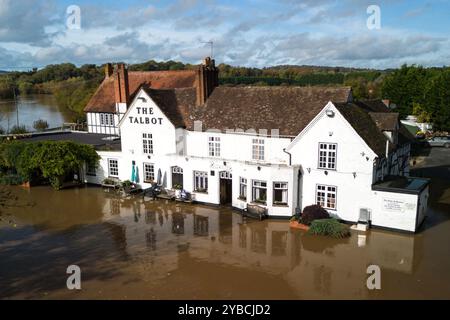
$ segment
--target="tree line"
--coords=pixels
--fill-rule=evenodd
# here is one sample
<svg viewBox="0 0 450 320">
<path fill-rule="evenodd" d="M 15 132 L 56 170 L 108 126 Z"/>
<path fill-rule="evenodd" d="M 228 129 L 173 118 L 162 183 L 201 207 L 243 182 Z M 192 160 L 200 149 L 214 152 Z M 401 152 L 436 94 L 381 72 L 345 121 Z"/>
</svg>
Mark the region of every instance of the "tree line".
<svg viewBox="0 0 450 320">
<path fill-rule="evenodd" d="M 328 85 L 336 86 L 341 85 L 351 86 L 355 99 L 389 99 L 398 106 L 398 111 L 402 117 L 411 114 L 417 115 L 420 119 L 433 122 L 438 129 L 450 130 L 450 117 L 449 113 L 450 99 L 448 90 L 450 83 L 450 72 L 448 67 L 438 68 L 428 68 L 412 65 L 405 65 L 398 69 L 388 70 L 359 69 L 353 68 L 310 66 L 280 66 L 261 68 L 239 67 L 223 64 L 218 64 L 220 85 L 289 86 Z M 104 77 L 104 65 L 100 66 L 89 64 L 78 67 L 70 63 L 65 63 L 56 65 L 51 65 L 39 70 L 35 69 L 25 72 L 12 72 L 5 74 L 0 74 L 0 98 L 13 99 L 15 94 L 42 93 L 50 93 L 55 95 L 58 102 L 61 106 L 73 112 L 74 120 L 85 121 L 83 109 Z M 153 60 L 142 63 L 129 65 L 129 71 L 185 70 L 195 68 L 195 65 L 174 61 L 160 62 Z"/>
</svg>

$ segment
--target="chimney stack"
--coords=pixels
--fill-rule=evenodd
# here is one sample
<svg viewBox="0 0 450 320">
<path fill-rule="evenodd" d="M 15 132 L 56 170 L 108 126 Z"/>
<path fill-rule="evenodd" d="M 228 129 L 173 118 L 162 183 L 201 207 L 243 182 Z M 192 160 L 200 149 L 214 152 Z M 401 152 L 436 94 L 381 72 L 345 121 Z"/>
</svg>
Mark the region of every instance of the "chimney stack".
<svg viewBox="0 0 450 320">
<path fill-rule="evenodd" d="M 218 76 L 219 72 L 215 65 L 215 61 L 208 56 L 199 67 L 197 71 L 197 105 L 201 105 L 205 104 L 207 99 L 212 93 L 215 87 L 219 86 L 219 80 Z"/>
<path fill-rule="evenodd" d="M 115 102 L 118 103 L 125 103 L 128 107 L 129 99 L 129 92 L 128 75 L 128 71 L 124 63 L 120 63 L 115 67 L 114 74 L 114 80 Z"/>
<path fill-rule="evenodd" d="M 112 76 L 113 72 L 113 68 L 111 63 L 107 63 L 105 66 L 105 78 L 110 78 L 108 77 Z"/>
</svg>

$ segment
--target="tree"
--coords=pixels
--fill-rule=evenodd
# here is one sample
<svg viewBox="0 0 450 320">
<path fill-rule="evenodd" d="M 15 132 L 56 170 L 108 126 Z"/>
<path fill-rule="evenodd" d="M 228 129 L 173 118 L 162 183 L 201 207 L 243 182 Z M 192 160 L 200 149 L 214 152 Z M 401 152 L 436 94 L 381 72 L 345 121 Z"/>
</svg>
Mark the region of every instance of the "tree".
<svg viewBox="0 0 450 320">
<path fill-rule="evenodd" d="M 414 102 L 413 105 L 413 109 L 412 114 L 417 117 L 417 121 L 421 123 L 427 123 L 431 122 L 432 116 L 429 112 L 425 110 L 425 109 L 421 104 Z"/>
<path fill-rule="evenodd" d="M 29 143 L 31 142 L 14 141 L 12 142 L 5 142 L 0 145 L 0 166 L 3 172 L 14 170 L 24 181 L 29 181 L 43 179 L 47 179 L 55 189 L 60 189 L 62 182 L 67 175 L 79 169 L 85 163 L 94 164 L 99 161 L 99 156 L 92 146 L 80 144 L 68 141 L 48 141 Z"/>
<path fill-rule="evenodd" d="M 10 129 L 9 134 L 23 134 L 28 133 L 28 131 L 25 125 L 15 125 Z"/>
<path fill-rule="evenodd" d="M 43 131 L 47 129 L 48 129 L 49 125 L 47 121 L 42 119 L 37 119 L 39 120 L 34 121 L 33 126 L 34 129 L 38 131 Z"/>
<path fill-rule="evenodd" d="M 367 84 L 367 82 L 364 78 L 360 77 L 359 78 L 355 78 L 347 80 L 346 80 L 344 84 L 352 87 L 352 90 L 353 96 L 356 100 L 367 99 L 369 96 Z"/>
<path fill-rule="evenodd" d="M 397 104 L 397 110 L 403 118 L 404 117 L 412 113 L 413 105 L 414 102 L 424 105 L 424 92 L 427 81 L 430 77 L 431 73 L 422 67 L 413 65 L 411 66 L 403 65 L 401 68 L 396 70 L 385 78 L 382 87 L 382 92 L 383 98 L 390 100 Z"/>
<path fill-rule="evenodd" d="M 430 80 L 425 89 L 425 101 L 424 108 L 431 116 L 431 121 L 433 124 L 435 129 L 440 130 L 450 130 L 450 69 L 446 67 L 446 69 Z"/>
</svg>

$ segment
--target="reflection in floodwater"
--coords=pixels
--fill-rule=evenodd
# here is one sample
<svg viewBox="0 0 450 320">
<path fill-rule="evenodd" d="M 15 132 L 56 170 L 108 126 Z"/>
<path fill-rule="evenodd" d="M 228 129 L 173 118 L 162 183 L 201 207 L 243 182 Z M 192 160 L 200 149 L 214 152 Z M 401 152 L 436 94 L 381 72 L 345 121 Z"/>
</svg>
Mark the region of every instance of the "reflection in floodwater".
<svg viewBox="0 0 450 320">
<path fill-rule="evenodd" d="M 450 275 L 436 271 L 450 270 L 450 258 L 432 241 L 435 234 L 429 229 L 415 236 L 383 231 L 372 231 L 366 234 L 353 233 L 349 239 L 338 240 L 307 235 L 301 231 L 291 230 L 287 221 L 262 221 L 245 220 L 242 216 L 228 208 L 215 208 L 164 201 L 145 201 L 141 198 L 120 199 L 97 188 L 74 189 L 55 192 L 43 186 L 28 191 L 14 189 L 18 196 L 37 204 L 23 208 L 8 208 L 4 214 L 9 214 L 19 223 L 16 229 L 0 224 L 0 298 L 135 298 L 139 299 L 168 298 L 190 299 L 194 298 L 251 299 L 268 298 L 283 299 L 316 298 L 332 299 L 341 298 L 450 298 Z M 65 289 L 65 268 L 70 264 L 78 264 L 82 270 L 82 291 L 75 294 Z M 366 268 L 372 264 L 379 265 L 382 271 L 382 290 L 375 292 L 366 289 Z M 449 235 L 439 234 L 440 239 Z"/>
</svg>

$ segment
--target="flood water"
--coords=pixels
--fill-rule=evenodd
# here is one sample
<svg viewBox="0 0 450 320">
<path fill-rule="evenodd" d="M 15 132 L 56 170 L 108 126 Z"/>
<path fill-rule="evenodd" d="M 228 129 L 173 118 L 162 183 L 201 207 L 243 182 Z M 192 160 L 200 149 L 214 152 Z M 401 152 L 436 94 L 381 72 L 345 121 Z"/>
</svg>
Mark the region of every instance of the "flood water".
<svg viewBox="0 0 450 320">
<path fill-rule="evenodd" d="M 89 187 L 56 192 L 47 187 L 36 187 L 31 189 L 8 188 L 18 199 L 9 201 L 8 207 L 2 211 L 0 226 L 0 298 L 7 299 L 38 298 L 87 299 L 268 299 L 409 298 L 450 298 L 450 222 L 446 213 L 449 204 L 436 204 L 430 212 L 423 231 L 416 235 L 374 230 L 365 235 L 353 233 L 350 239 L 340 240 L 309 236 L 300 231 L 290 229 L 286 221 L 267 220 L 263 221 L 245 220 L 237 213 L 228 208 L 221 208 L 162 201 L 144 201 L 140 198 L 126 200 L 105 192 L 101 188 Z M 73 263 L 81 268 L 82 291 L 70 291 L 66 289 L 66 268 Z M 381 290 L 369 291 L 366 286 L 366 267 L 372 263 L 381 267 Z"/>
<path fill-rule="evenodd" d="M 19 113 L 19 125 L 26 125 L 28 130 L 33 130 L 33 123 L 35 120 L 42 119 L 47 121 L 50 128 L 59 127 L 65 122 L 70 122 L 71 118 L 69 112 L 60 107 L 52 95 L 36 94 L 35 95 L 19 96 L 17 102 Z M 17 124 L 17 111 L 16 106 L 13 100 L 0 100 L 0 127 L 7 131 L 10 128 Z"/>
</svg>

